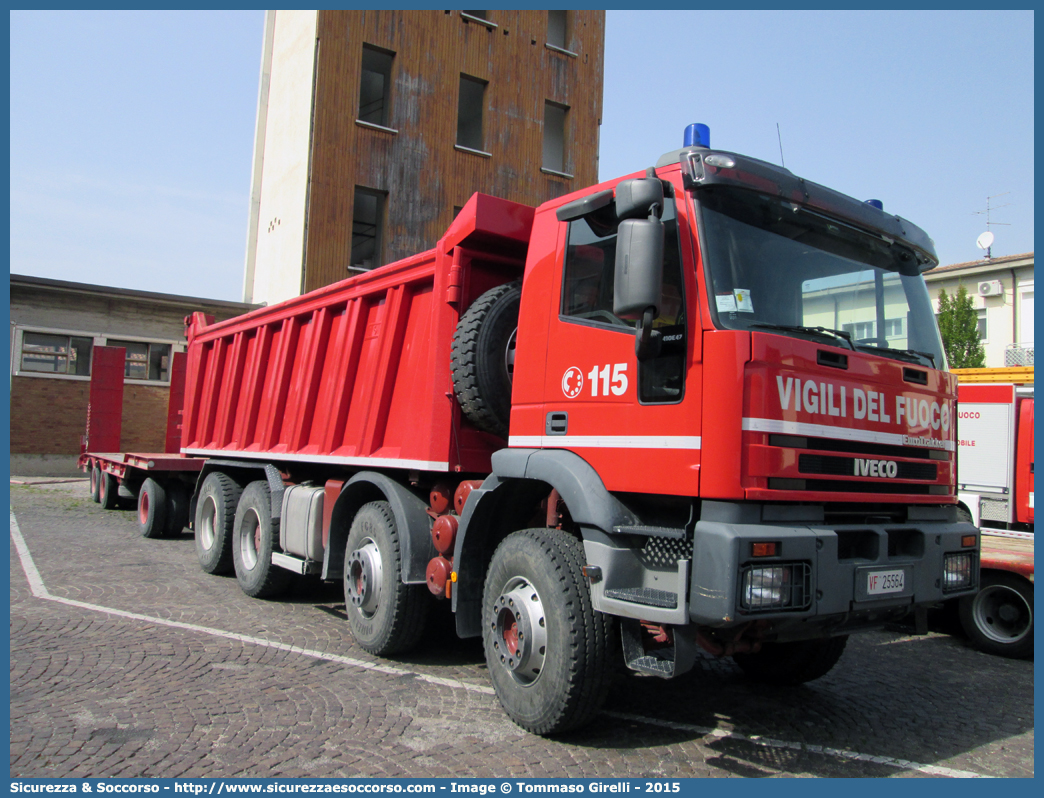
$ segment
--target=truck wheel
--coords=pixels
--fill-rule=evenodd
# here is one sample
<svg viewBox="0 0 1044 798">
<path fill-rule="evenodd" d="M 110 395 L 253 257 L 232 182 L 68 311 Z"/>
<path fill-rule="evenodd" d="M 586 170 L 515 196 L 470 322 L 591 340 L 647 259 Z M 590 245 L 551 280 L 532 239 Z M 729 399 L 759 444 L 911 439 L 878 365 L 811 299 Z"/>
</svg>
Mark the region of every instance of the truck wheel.
<svg viewBox="0 0 1044 798">
<path fill-rule="evenodd" d="M 100 502 L 101 469 L 96 465 L 91 468 L 90 477 L 90 491 L 91 497 L 94 502 Z"/>
<path fill-rule="evenodd" d="M 733 658 L 748 677 L 763 683 L 784 686 L 796 686 L 819 678 L 828 673 L 839 660 L 845 648 L 849 636 L 845 635 L 825 639 L 780 643 L 764 643 L 759 653 L 734 654 Z"/>
<path fill-rule="evenodd" d="M 233 571 L 232 534 L 237 506 L 243 489 L 225 473 L 215 471 L 210 473 L 203 482 L 197 501 L 195 519 L 195 546 L 199 562 L 203 571 L 212 574 L 225 574 Z"/>
<path fill-rule="evenodd" d="M 496 549 L 487 572 L 483 601 L 483 638 L 487 664 L 498 699 L 510 718 L 524 729 L 537 734 L 553 734 L 580 727 L 590 721 L 601 709 L 610 685 L 612 672 L 609 654 L 616 630 L 609 616 L 593 610 L 588 587 L 580 570 L 585 561 L 582 544 L 566 532 L 554 529 L 529 529 L 510 534 Z"/>
<path fill-rule="evenodd" d="M 1023 579 L 1010 573 L 984 571 L 981 576 L 981 589 L 977 594 L 960 598 L 959 610 L 962 627 L 976 648 L 987 653 L 1013 658 L 1026 658 L 1033 654 L 1033 585 Z"/>
<path fill-rule="evenodd" d="M 465 416 L 478 428 L 506 439 L 509 425 L 515 334 L 517 328 L 522 284 L 517 281 L 493 288 L 478 298 L 460 318 L 452 343 L 451 367 L 455 394 Z"/>
<path fill-rule="evenodd" d="M 118 504 L 118 496 L 119 486 L 115 476 L 106 472 L 102 471 L 100 475 L 99 488 L 99 502 L 103 508 L 108 510 L 115 509 Z"/>
<path fill-rule="evenodd" d="M 375 501 L 364 505 L 355 515 L 347 539 L 344 570 L 344 587 L 346 610 L 352 635 L 363 649 L 374 655 L 386 656 L 407 651 L 419 642 L 430 605 L 426 585 L 406 585 L 400 580 L 401 558 L 398 530 L 389 502 Z"/>
<path fill-rule="evenodd" d="M 139 531 L 143 537 L 152 539 L 162 537 L 166 534 L 168 511 L 168 491 L 160 484 L 151 478 L 147 478 L 143 483 L 138 494 L 137 511 L 137 516 Z"/>
<path fill-rule="evenodd" d="M 168 506 L 167 523 L 164 536 L 175 537 L 179 536 L 187 525 L 189 516 L 189 495 L 186 487 L 182 482 L 174 481 L 167 486 Z"/>
<path fill-rule="evenodd" d="M 244 490 L 237 506 L 233 527 L 232 545 L 234 569 L 241 589 L 249 596 L 256 598 L 272 598 L 285 591 L 292 577 L 291 573 L 272 564 L 272 556 L 279 534 L 278 520 L 271 517 L 271 507 L 270 492 L 266 481 L 256 481 L 249 484 Z"/>
</svg>

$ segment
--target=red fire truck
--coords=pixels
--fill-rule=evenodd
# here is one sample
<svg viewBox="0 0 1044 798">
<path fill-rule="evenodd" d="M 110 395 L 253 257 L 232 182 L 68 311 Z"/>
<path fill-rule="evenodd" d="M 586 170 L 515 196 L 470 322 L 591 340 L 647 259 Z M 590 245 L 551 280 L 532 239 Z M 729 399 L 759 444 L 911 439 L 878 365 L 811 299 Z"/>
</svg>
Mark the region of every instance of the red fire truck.
<svg viewBox="0 0 1044 798">
<path fill-rule="evenodd" d="M 955 370 L 960 379 L 958 413 L 958 508 L 981 529 L 981 592 L 959 600 L 959 615 L 963 629 L 975 645 L 983 651 L 1011 657 L 1027 657 L 1033 653 L 1034 515 L 1034 424 L 1033 367 Z"/>
<path fill-rule="evenodd" d="M 150 526 L 153 510 L 188 485 L 199 561 L 207 572 L 233 571 L 248 596 L 275 597 L 296 574 L 343 581 L 350 631 L 364 650 L 385 657 L 418 644 L 432 596 L 452 602 L 459 636 L 482 636 L 491 679 L 504 710 L 522 727 L 542 735 L 574 728 L 591 719 L 605 700 L 617 651 L 633 671 L 669 678 L 691 670 L 699 649 L 732 657 L 754 679 L 793 685 L 825 675 L 840 658 L 849 633 L 874 627 L 977 588 L 979 545 L 975 526 L 958 520 L 954 479 L 956 378 L 949 374 L 922 273 L 938 263 L 930 238 L 912 223 L 752 158 L 710 148 L 706 126 L 694 125 L 682 149 L 665 154 L 656 166 L 546 203 L 537 209 L 483 195 L 474 195 L 433 250 L 221 324 L 191 317 L 180 448 L 186 469 L 149 472 L 120 455 L 84 454 L 83 465 L 138 492 L 143 534 L 164 534 L 170 525 Z"/>
</svg>

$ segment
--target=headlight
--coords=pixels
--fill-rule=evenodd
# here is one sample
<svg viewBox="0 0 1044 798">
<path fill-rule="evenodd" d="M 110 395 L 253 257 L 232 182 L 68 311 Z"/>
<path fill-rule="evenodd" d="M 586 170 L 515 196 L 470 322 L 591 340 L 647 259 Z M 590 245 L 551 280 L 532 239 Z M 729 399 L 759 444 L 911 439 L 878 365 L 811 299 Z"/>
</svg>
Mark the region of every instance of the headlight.
<svg viewBox="0 0 1044 798">
<path fill-rule="evenodd" d="M 740 606 L 749 611 L 761 611 L 777 609 L 802 609 L 807 606 L 810 595 L 809 585 L 810 579 L 810 567 L 803 563 L 792 563 L 767 566 L 747 566 L 742 573 Z"/>
<path fill-rule="evenodd" d="M 971 588 L 975 583 L 975 556 L 973 552 L 958 552 L 945 554 L 944 559 L 943 592 L 949 592 Z"/>
</svg>

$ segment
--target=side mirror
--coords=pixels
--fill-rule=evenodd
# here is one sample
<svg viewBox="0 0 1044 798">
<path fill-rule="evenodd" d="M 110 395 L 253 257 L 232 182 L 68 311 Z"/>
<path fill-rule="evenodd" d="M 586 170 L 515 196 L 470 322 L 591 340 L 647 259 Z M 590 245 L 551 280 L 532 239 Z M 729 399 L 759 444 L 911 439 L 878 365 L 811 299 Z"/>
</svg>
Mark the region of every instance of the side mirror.
<svg viewBox="0 0 1044 798">
<path fill-rule="evenodd" d="M 614 314 L 621 318 L 638 320 L 636 354 L 639 360 L 655 357 L 659 349 L 659 336 L 652 331 L 651 326 L 662 302 L 664 227 L 657 217 L 642 220 L 636 219 L 623 220 L 619 225 L 616 254 L 614 290 Z"/>
<path fill-rule="evenodd" d="M 661 304 L 664 240 L 664 226 L 658 218 L 644 220 L 625 220 L 619 224 L 616 252 L 614 290 L 614 315 L 626 319 L 640 319 L 646 310 L 652 308 L 655 314 Z"/>
<path fill-rule="evenodd" d="M 653 215 L 653 207 L 656 206 L 655 216 L 659 216 L 664 205 L 664 197 L 663 186 L 659 179 L 649 177 L 622 181 L 615 188 L 615 211 L 617 219 L 621 220 L 632 219 L 645 219 Z"/>
</svg>

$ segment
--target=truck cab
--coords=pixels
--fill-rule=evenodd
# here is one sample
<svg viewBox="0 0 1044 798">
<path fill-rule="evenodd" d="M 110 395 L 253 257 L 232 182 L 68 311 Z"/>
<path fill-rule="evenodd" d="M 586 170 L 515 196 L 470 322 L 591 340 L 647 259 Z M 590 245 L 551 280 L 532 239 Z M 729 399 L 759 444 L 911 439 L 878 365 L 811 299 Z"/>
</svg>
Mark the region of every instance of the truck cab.
<svg viewBox="0 0 1044 798">
<path fill-rule="evenodd" d="M 956 379 L 949 372 L 922 273 L 938 262 L 930 238 L 908 221 L 795 176 L 781 167 L 710 147 L 697 137 L 650 169 L 566 197 L 537 209 L 523 283 L 514 361 L 509 448 L 493 455 L 494 488 L 512 480 L 543 480 L 563 498 L 583 539 L 594 609 L 631 620 L 629 665 L 641 671 L 650 657 L 638 625 L 670 627 L 714 653 L 736 652 L 752 666 L 763 646 L 834 636 L 903 616 L 918 606 L 975 588 L 979 536 L 956 516 L 954 410 Z M 659 652 L 649 671 L 664 674 L 663 660 L 684 655 Z"/>
</svg>

